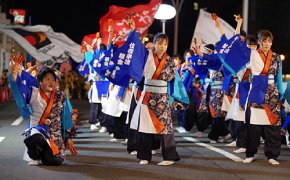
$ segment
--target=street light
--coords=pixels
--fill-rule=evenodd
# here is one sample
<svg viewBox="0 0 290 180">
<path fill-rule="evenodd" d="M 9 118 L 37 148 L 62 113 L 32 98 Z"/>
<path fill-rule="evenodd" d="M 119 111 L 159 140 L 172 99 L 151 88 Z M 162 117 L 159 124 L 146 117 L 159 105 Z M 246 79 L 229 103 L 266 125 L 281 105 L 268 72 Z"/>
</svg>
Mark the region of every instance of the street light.
<svg viewBox="0 0 290 180">
<path fill-rule="evenodd" d="M 165 22 L 166 20 L 171 19 L 176 16 L 176 11 L 174 7 L 166 4 L 161 4 L 159 7 L 159 8 L 154 17 L 156 19 L 157 19 L 161 20 L 162 24 L 162 31 L 165 35 Z"/>
<path fill-rule="evenodd" d="M 282 61 L 285 59 L 285 56 L 282 54 L 281 53 L 280 57 Z"/>
</svg>

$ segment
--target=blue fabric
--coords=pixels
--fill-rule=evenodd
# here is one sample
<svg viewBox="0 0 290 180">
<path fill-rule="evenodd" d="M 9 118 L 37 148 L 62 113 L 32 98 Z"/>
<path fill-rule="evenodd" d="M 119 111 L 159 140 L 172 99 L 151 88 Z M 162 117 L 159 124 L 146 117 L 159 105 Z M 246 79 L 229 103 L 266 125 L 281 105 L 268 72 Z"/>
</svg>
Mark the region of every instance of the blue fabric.
<svg viewBox="0 0 290 180">
<path fill-rule="evenodd" d="M 209 72 L 207 67 L 201 65 L 203 60 L 201 56 L 197 55 L 195 56 L 193 56 L 189 58 L 188 59 L 192 66 L 196 74 L 202 79 L 206 78 L 206 76 L 207 76 Z"/>
<path fill-rule="evenodd" d="M 232 75 L 228 77 L 224 77 L 222 89 L 224 91 L 228 91 L 229 90 L 229 86 L 232 78 Z"/>
<path fill-rule="evenodd" d="M 119 88 L 120 88 L 117 96 L 119 100 L 120 99 L 121 99 L 123 95 L 125 87 L 120 86 Z"/>
<path fill-rule="evenodd" d="M 253 76 L 252 88 L 251 91 L 250 95 L 249 102 L 260 104 L 264 104 L 265 95 L 268 84 L 268 76 Z"/>
<path fill-rule="evenodd" d="M 110 82 L 108 81 L 103 81 L 102 94 L 102 95 L 106 95 L 108 93 L 109 87 Z"/>
<path fill-rule="evenodd" d="M 200 103 L 198 101 L 197 88 L 194 86 L 191 87 L 193 95 L 195 99 L 197 106 L 198 108 L 200 105 Z"/>
<path fill-rule="evenodd" d="M 288 81 L 287 86 L 285 90 L 285 94 L 286 100 L 288 103 L 289 105 L 290 103 L 290 81 Z"/>
<path fill-rule="evenodd" d="M 98 94 L 98 98 L 101 98 L 103 93 L 103 83 L 104 85 L 103 81 L 95 81 L 95 83 L 97 90 Z"/>
<path fill-rule="evenodd" d="M 36 78 L 32 76 L 28 73 L 26 71 L 22 70 L 21 75 L 21 79 L 26 81 L 26 86 L 29 87 L 34 87 L 39 88 L 38 82 Z"/>
<path fill-rule="evenodd" d="M 77 69 L 80 74 L 87 79 L 89 78 L 87 77 L 90 73 L 90 69 L 88 64 L 87 63 L 86 59 L 87 55 L 84 60 L 78 65 L 76 69 Z"/>
<path fill-rule="evenodd" d="M 45 125 L 40 125 L 33 127 L 33 128 L 37 129 L 40 133 L 44 135 L 46 139 L 50 140 L 50 136 L 49 138 L 50 131 L 49 126 Z"/>
<path fill-rule="evenodd" d="M 247 101 L 248 94 L 250 87 L 250 83 L 248 82 L 240 82 L 238 87 L 239 97 L 239 105 L 245 105 L 246 103 L 246 99 Z"/>
<path fill-rule="evenodd" d="M 290 114 L 285 121 L 282 127 L 283 130 L 284 128 L 284 130 L 288 129 L 288 127 L 290 123 Z"/>
<path fill-rule="evenodd" d="M 68 106 L 71 112 L 72 111 L 73 113 L 73 109 L 71 104 L 68 97 L 67 99 L 66 97 L 66 103 Z"/>
<path fill-rule="evenodd" d="M 122 70 L 129 76 L 133 79 L 138 82 L 140 82 L 142 78 L 144 69 L 148 56 L 149 52 L 144 46 L 140 40 L 135 30 L 134 30 L 128 38 L 126 42 L 120 47 L 116 53 L 112 58 L 112 61 Z"/>
<path fill-rule="evenodd" d="M 112 60 L 112 58 L 116 53 L 117 48 L 116 50 L 112 43 L 108 51 L 105 52 L 107 53 L 103 55 L 101 59 L 96 59 L 93 61 L 91 61 L 91 64 L 94 69 L 98 74 L 104 78 L 106 78 L 111 82 L 114 84 L 121 86 L 128 87 L 129 85 L 130 76 L 129 76 L 121 69 L 119 65 L 115 64 Z"/>
<path fill-rule="evenodd" d="M 219 71 L 219 70 L 222 65 L 221 61 L 218 55 L 216 54 L 203 54 L 203 61 L 201 65 L 202 65 L 208 68 L 209 69 L 217 71 Z"/>
<path fill-rule="evenodd" d="M 15 100 L 18 106 L 21 110 L 20 112 L 24 120 L 26 120 L 28 119 L 27 114 L 30 115 L 32 115 L 32 111 L 30 107 L 27 104 L 29 103 L 26 103 L 26 99 L 23 95 L 22 92 L 24 92 L 24 88 L 19 88 L 17 82 L 12 81 L 12 75 L 10 75 L 9 78 L 11 89 L 12 92 Z M 17 79 L 19 82 L 20 77 L 18 75 Z M 29 99 L 30 101 L 30 97 L 28 97 Z M 21 81 L 20 84 L 22 84 Z"/>
<path fill-rule="evenodd" d="M 193 74 L 189 71 L 186 78 L 187 80 L 187 82 L 183 82 L 184 85 L 187 93 L 188 93 L 188 92 L 191 87 L 192 81 L 195 77 L 195 74 Z"/>
<path fill-rule="evenodd" d="M 69 103 L 68 105 L 67 101 L 65 101 L 63 108 L 63 112 L 61 114 L 62 127 L 63 131 L 63 138 L 65 141 L 65 133 L 67 129 L 68 131 L 68 129 L 73 127 L 73 123 L 70 111 Z"/>
<path fill-rule="evenodd" d="M 189 104 L 189 99 L 188 95 L 186 91 L 179 75 L 177 71 L 175 74 L 175 78 L 168 83 L 168 92 L 170 103 L 171 106 L 174 101 L 174 99 L 182 103 Z M 172 86 L 174 87 L 174 91 L 172 92 L 171 88 Z"/>
<path fill-rule="evenodd" d="M 220 42 L 220 43 L 225 42 L 228 40 L 226 36 L 225 35 L 224 33 L 221 37 Z"/>
<path fill-rule="evenodd" d="M 274 82 L 276 82 L 276 85 L 278 89 L 280 96 L 280 101 L 282 100 L 284 96 L 284 92 L 282 91 L 284 91 L 283 86 L 282 71 L 282 61 L 280 61 L 280 68 L 278 73 L 276 77 L 274 78 L 278 79 Z"/>
<path fill-rule="evenodd" d="M 228 40 L 220 43 L 219 45 L 215 47 L 219 57 L 225 68 L 224 71 L 225 76 L 229 76 L 232 74 L 234 75 L 242 69 L 246 67 L 245 65 L 250 61 L 251 49 L 247 47 L 245 43 L 240 40 L 240 34 L 237 34 Z"/>
</svg>

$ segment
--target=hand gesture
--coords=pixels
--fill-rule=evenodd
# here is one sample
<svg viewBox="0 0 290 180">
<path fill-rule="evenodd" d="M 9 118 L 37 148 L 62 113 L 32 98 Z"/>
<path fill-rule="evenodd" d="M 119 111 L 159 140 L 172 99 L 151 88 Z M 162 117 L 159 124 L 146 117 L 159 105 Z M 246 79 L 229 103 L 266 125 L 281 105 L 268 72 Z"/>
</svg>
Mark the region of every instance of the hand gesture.
<svg viewBox="0 0 290 180">
<path fill-rule="evenodd" d="M 243 20 L 239 15 L 235 17 L 235 20 L 240 24 L 241 24 Z"/>
<path fill-rule="evenodd" d="M 68 139 L 67 142 L 68 148 L 74 147 L 72 146 L 74 145 L 72 139 Z"/>
<path fill-rule="evenodd" d="M 132 32 L 133 30 L 134 32 L 135 27 L 135 23 L 134 23 L 133 19 L 129 18 L 128 20 L 128 24 Z"/>
<path fill-rule="evenodd" d="M 109 34 L 112 35 L 113 33 L 113 27 L 111 26 L 109 26 L 108 29 Z"/>
<path fill-rule="evenodd" d="M 222 27 L 221 26 L 221 24 L 219 20 L 216 20 L 215 22 L 215 26 L 218 28 Z"/>
</svg>

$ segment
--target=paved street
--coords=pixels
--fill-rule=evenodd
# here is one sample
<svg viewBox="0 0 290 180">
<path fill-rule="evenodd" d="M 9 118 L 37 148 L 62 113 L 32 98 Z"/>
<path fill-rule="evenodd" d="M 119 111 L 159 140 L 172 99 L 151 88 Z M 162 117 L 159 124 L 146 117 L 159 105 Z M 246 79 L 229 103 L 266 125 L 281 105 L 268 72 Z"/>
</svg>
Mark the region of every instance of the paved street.
<svg viewBox="0 0 290 180">
<path fill-rule="evenodd" d="M 175 138 L 177 145 L 177 150 L 181 158 L 176 164 L 169 166 L 158 166 L 157 163 L 163 160 L 160 149 L 152 158 L 152 162 L 147 165 L 139 165 L 139 161 L 135 155 L 127 154 L 126 147 L 119 142 L 111 142 L 108 133 L 102 133 L 90 130 L 88 121 L 89 115 L 89 104 L 87 100 L 81 100 L 71 99 L 72 107 L 78 109 L 79 117 L 81 121 L 78 125 L 78 135 L 74 140 L 75 146 L 79 154 L 75 156 L 71 156 L 68 150 L 66 163 L 59 166 L 46 166 L 41 164 L 38 166 L 28 166 L 26 161 L 22 160 L 25 148 L 21 134 L 27 124 L 20 116 L 16 103 L 12 101 L 0 104 L 0 179 L 22 180 L 31 179 L 60 179 L 64 180 L 69 179 L 87 180 L 96 179 L 128 180 L 135 179 L 141 180 L 158 179 L 210 179 L 214 180 L 225 179 L 237 180 L 244 179 L 256 179 L 268 180 L 290 179 L 290 149 L 283 143 L 281 154 L 279 158 L 280 165 L 276 166 L 270 165 L 263 154 L 263 144 L 259 149 L 255 157 L 255 161 L 250 164 L 243 164 L 241 161 L 245 158 L 244 154 L 234 154 L 235 147 L 226 147 L 225 143 L 209 144 L 209 140 L 206 136 L 210 129 L 206 130 L 204 138 L 193 138 L 192 134 L 196 132 L 195 126 L 190 132 L 182 133 L 175 131 Z"/>
</svg>

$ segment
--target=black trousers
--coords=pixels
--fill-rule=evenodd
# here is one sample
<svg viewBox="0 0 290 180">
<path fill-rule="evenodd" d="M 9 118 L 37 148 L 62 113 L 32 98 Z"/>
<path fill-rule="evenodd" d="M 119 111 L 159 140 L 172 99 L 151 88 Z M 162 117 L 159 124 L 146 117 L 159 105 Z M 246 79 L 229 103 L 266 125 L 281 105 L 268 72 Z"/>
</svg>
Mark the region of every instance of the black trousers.
<svg viewBox="0 0 290 180">
<path fill-rule="evenodd" d="M 151 161 L 152 155 L 152 149 L 153 149 L 158 146 L 158 141 L 156 141 L 156 135 L 154 134 L 140 133 L 138 135 L 137 158 L 143 160 Z M 161 134 L 160 136 L 159 134 L 160 140 L 159 145 L 160 147 L 160 141 L 162 145 L 162 150 L 163 160 L 168 160 L 177 161 L 181 159 L 176 151 L 176 146 L 174 138 L 174 134 Z"/>
<path fill-rule="evenodd" d="M 27 152 L 30 158 L 34 160 L 41 160 L 44 165 L 49 165 L 56 166 L 60 165 L 63 161 L 63 159 L 58 157 L 56 157 L 54 156 L 50 147 L 47 142 L 41 134 L 34 134 L 34 135 L 27 137 L 24 141 L 28 149 L 28 152 Z"/>
<path fill-rule="evenodd" d="M 216 141 L 219 139 L 219 136 L 225 136 L 229 134 L 231 132 L 229 132 L 227 123 L 225 121 L 225 117 L 216 117 L 218 118 L 213 118 L 212 121 L 212 128 L 208 135 L 208 139 L 209 138 Z"/>
<path fill-rule="evenodd" d="M 245 123 L 242 121 L 238 121 L 234 122 L 236 123 L 236 146 L 239 148 L 247 148 L 247 123 Z"/>
<path fill-rule="evenodd" d="M 203 112 L 199 112 L 201 113 L 198 113 L 196 124 L 197 128 L 199 132 L 202 132 L 208 128 L 208 126 L 212 124 L 212 117 L 210 113 Z"/>
<path fill-rule="evenodd" d="M 101 121 L 103 117 L 102 118 L 103 114 L 102 111 L 101 113 L 102 107 L 101 103 L 90 103 L 90 109 L 89 122 L 90 124 L 94 124 L 98 122 L 96 121 Z"/>
<path fill-rule="evenodd" d="M 280 154 L 281 148 L 281 127 L 279 126 L 262 125 L 258 125 L 248 124 L 247 128 L 248 126 L 247 132 L 248 130 L 247 145 L 246 156 L 247 158 L 252 157 L 257 153 L 259 145 L 260 145 L 260 135 L 261 137 L 263 130 L 265 134 L 264 152 L 265 156 L 269 159 L 273 159 L 277 160 L 277 158 Z"/>
<path fill-rule="evenodd" d="M 114 134 L 114 138 L 119 139 L 126 139 L 125 132 L 125 127 L 127 112 L 125 112 L 123 111 L 120 117 L 113 117 L 114 119 L 114 129 L 113 127 Z"/>
</svg>

